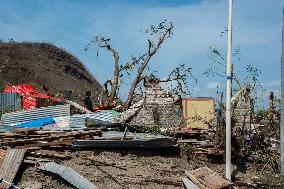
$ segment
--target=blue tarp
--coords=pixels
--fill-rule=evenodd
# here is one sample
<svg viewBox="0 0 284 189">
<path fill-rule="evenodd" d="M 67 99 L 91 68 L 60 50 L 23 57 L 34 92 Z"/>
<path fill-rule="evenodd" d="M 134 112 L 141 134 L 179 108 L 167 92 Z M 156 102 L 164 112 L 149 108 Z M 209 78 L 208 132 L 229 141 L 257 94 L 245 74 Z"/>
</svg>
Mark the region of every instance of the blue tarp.
<svg viewBox="0 0 284 189">
<path fill-rule="evenodd" d="M 13 126 L 17 127 L 39 127 L 49 124 L 55 123 L 55 121 L 52 116 L 48 117 L 47 117 L 31 121 L 20 123 L 16 125 Z"/>
</svg>

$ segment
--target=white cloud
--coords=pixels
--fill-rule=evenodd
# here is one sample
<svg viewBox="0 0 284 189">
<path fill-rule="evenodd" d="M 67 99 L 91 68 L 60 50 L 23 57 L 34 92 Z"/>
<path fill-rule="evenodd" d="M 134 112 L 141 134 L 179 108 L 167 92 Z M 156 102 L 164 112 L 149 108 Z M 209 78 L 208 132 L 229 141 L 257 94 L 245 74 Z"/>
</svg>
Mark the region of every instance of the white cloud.
<svg viewBox="0 0 284 189">
<path fill-rule="evenodd" d="M 266 87 L 280 87 L 281 81 L 282 80 L 270 80 L 272 81 L 268 81 L 266 85 L 268 86 Z"/>
<path fill-rule="evenodd" d="M 217 87 L 220 88 L 221 86 L 222 85 L 218 82 L 211 82 L 207 84 L 207 88 L 210 89 L 216 89 Z"/>
<path fill-rule="evenodd" d="M 170 70 L 179 64 L 185 64 L 193 68 L 192 73 L 198 80 L 198 87 L 193 90 L 198 97 L 205 92 L 215 95 L 212 89 L 225 84 L 225 78 L 219 80 L 214 78 L 215 82 L 211 82 L 211 78 L 205 78 L 202 73 L 208 68 L 209 59 L 206 54 L 209 46 L 214 44 L 226 54 L 226 37 L 220 38 L 219 34 L 227 24 L 227 0 L 208 0 L 195 4 L 188 4 L 177 6 L 149 6 L 132 3 L 105 3 L 101 4 L 97 2 L 89 3 L 82 3 L 75 1 L 38 1 L 41 3 L 28 2 L 38 5 L 36 9 L 29 6 L 21 6 L 16 3 L 5 3 L 0 1 L 0 29 L 1 39 L 13 38 L 17 40 L 23 40 L 50 41 L 70 51 L 81 60 L 102 83 L 112 75 L 113 57 L 102 50 L 97 60 L 95 51 L 84 52 L 81 48 L 97 34 L 104 34 L 110 37 L 113 45 L 120 53 L 121 64 L 128 61 L 131 55 L 140 55 L 147 47 L 147 39 L 143 33 L 138 31 L 148 27 L 152 24 L 156 24 L 165 19 L 173 21 L 174 27 L 174 37 L 165 42 L 151 61 L 150 65 L 157 69 L 159 77 L 166 77 Z M 242 54 L 241 61 L 234 64 L 234 69 L 241 74 L 245 72 L 244 65 L 257 63 L 263 73 L 262 81 L 267 81 L 267 86 L 273 89 L 279 86 L 280 70 L 281 31 L 282 21 L 282 8 L 283 0 L 257 0 L 253 1 L 239 0 L 234 3 L 234 14 L 233 19 L 234 37 L 233 44 L 235 48 L 240 45 Z"/>
</svg>

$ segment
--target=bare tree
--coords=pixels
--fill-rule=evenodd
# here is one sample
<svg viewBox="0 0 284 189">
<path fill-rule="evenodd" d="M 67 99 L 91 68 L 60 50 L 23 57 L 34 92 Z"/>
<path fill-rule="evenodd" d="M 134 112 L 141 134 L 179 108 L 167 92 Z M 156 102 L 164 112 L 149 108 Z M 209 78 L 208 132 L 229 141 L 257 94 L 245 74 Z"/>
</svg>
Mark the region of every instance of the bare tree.
<svg viewBox="0 0 284 189">
<path fill-rule="evenodd" d="M 153 25 L 148 29 L 144 31 L 148 36 L 148 42 L 147 51 L 140 56 L 136 57 L 132 56 L 130 61 L 122 65 L 119 61 L 119 54 L 117 50 L 111 46 L 109 38 L 102 36 L 96 36 L 94 40 L 89 43 L 85 48 L 86 51 L 94 44 L 97 48 L 97 57 L 98 55 L 99 49 L 105 49 L 109 51 L 113 55 L 114 59 L 114 66 L 113 79 L 108 79 L 104 84 L 106 92 L 108 95 L 108 102 L 111 106 L 115 100 L 118 99 L 118 93 L 120 85 L 125 77 L 125 73 L 130 77 L 131 74 L 135 73 L 135 76 L 131 84 L 126 102 L 124 105 L 124 109 L 129 109 L 133 102 L 133 99 L 135 99 L 138 89 L 141 89 L 142 81 L 155 75 L 154 71 L 149 67 L 149 63 L 153 56 L 157 53 L 158 49 L 160 49 L 162 45 L 167 39 L 172 37 L 173 24 L 165 20 L 156 26 Z M 186 80 L 189 73 L 191 76 L 191 68 L 188 68 L 183 64 L 173 70 L 169 75 L 167 79 L 159 80 L 159 82 L 167 82 L 174 81 L 178 84 L 175 85 L 176 91 L 178 90 L 184 92 L 183 88 L 188 88 L 188 84 Z"/>
<path fill-rule="evenodd" d="M 156 43 L 150 39 L 148 39 L 148 50 L 147 54 L 144 55 L 142 64 L 140 65 L 138 69 L 137 74 L 131 86 L 129 91 L 128 96 L 126 103 L 126 108 L 128 109 L 131 105 L 132 101 L 134 97 L 135 90 L 137 87 L 138 83 L 142 81 L 143 77 L 141 77 L 146 67 L 153 56 L 161 46 L 164 41 L 172 36 L 172 32 L 173 26 L 172 22 L 168 22 L 164 21 L 157 26 L 153 26 L 153 24 L 148 31 L 147 29 L 145 32 L 151 35 L 156 35 L 157 37 L 157 41 Z"/>
<path fill-rule="evenodd" d="M 87 49 L 93 44 L 97 44 L 98 46 L 98 48 L 103 48 L 106 49 L 111 52 L 114 58 L 114 66 L 113 81 L 112 79 L 108 79 L 104 84 L 105 89 L 108 95 L 108 100 L 109 104 L 112 104 L 115 99 L 117 95 L 118 86 L 119 78 L 119 54 L 117 50 L 111 47 L 110 43 L 110 39 L 103 36 L 97 36 L 96 35 L 95 40 L 91 41 L 85 48 L 85 50 L 89 50 Z M 112 85 L 111 86 L 111 90 L 109 93 L 108 88 L 108 84 Z M 97 50 L 97 56 L 98 54 L 98 49 Z"/>
</svg>

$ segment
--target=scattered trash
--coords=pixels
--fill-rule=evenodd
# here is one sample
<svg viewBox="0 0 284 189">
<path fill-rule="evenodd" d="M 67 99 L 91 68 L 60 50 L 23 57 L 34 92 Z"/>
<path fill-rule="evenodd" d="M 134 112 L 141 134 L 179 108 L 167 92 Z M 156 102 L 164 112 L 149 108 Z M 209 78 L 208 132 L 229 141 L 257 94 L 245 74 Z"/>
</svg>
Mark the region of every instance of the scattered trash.
<svg viewBox="0 0 284 189">
<path fill-rule="evenodd" d="M 18 89 L 9 90 L 25 96 L 26 107 L 33 108 L 9 113 L 5 113 L 1 116 L 0 135 L 0 177 L 5 178 L 1 181 L 7 184 L 6 188 L 19 188 L 12 183 L 22 162 L 34 166 L 40 165 L 40 169 L 57 174 L 78 188 L 97 188 L 91 183 L 72 169 L 53 162 L 68 161 L 74 157 L 68 151 L 79 153 L 78 149 L 82 150 L 87 149 L 106 150 L 137 151 L 155 151 L 160 152 L 164 150 L 182 149 L 182 147 L 189 147 L 185 154 L 195 157 L 205 154 L 206 158 L 223 156 L 225 147 L 222 143 L 222 124 L 224 128 L 221 109 L 217 128 L 207 126 L 214 116 L 211 110 L 214 105 L 212 98 L 198 98 L 199 105 L 193 107 L 200 106 L 200 102 L 205 102 L 205 107 L 210 107 L 210 112 L 201 108 L 199 114 L 203 116 L 208 113 L 210 120 L 206 118 L 206 123 L 196 119 L 193 124 L 187 121 L 184 127 L 173 127 L 169 130 L 164 130 L 159 123 L 155 123 L 156 130 L 140 130 L 145 125 L 134 125 L 131 121 L 145 104 L 145 98 L 143 98 L 126 111 L 120 112 L 118 107 L 101 107 L 93 113 L 75 102 L 66 100 L 63 105 L 58 105 L 38 108 L 34 108 L 34 99 L 29 99 L 39 96 L 43 98 L 54 98 L 37 92 L 27 86 L 22 86 Z M 280 139 L 273 133 L 269 136 L 264 136 L 266 125 L 270 124 L 272 131 L 274 123 L 270 114 L 270 120 L 265 124 L 255 123 L 245 127 L 244 134 L 239 134 L 237 130 L 233 130 L 233 136 L 238 136 L 234 142 L 245 147 L 238 151 L 235 144 L 234 148 L 242 158 L 246 158 L 246 162 L 253 162 L 256 167 L 261 166 L 265 167 L 271 164 L 273 169 L 277 172 L 279 167 L 276 161 L 279 156 Z M 183 177 L 177 181 L 146 178 L 140 182 L 150 182 L 180 187 L 183 183 L 186 188 L 195 189 L 220 189 L 234 185 L 207 167 L 202 167 L 191 171 L 185 171 L 187 177 Z M 103 166 L 127 172 L 130 167 L 125 167 L 114 160 L 107 161 L 97 159 L 95 153 L 89 158 L 83 157 L 84 161 L 88 161 L 121 187 L 127 188 L 126 184 L 118 181 L 123 175 L 119 176 L 109 173 L 102 169 Z M 259 181 L 249 182 L 239 180 L 234 183 L 235 186 L 248 186 L 257 187 L 268 185 Z M 41 181 L 20 186 L 27 188 L 43 188 L 45 184 Z M 79 109 L 81 114 L 70 114 L 70 105 Z M 20 90 L 27 91 L 31 96 L 24 95 Z M 8 107 L 12 103 L 0 102 Z M 216 143 L 215 138 L 220 136 L 220 140 Z M 190 109 L 190 102 L 184 108 Z M 241 175 L 235 178 L 239 179 L 245 176 Z M 174 116 L 172 121 L 179 121 Z M 142 118 L 147 120 L 147 115 Z M 277 183 L 272 186 L 278 187 Z M 185 117 L 190 115 L 186 113 Z"/>
</svg>

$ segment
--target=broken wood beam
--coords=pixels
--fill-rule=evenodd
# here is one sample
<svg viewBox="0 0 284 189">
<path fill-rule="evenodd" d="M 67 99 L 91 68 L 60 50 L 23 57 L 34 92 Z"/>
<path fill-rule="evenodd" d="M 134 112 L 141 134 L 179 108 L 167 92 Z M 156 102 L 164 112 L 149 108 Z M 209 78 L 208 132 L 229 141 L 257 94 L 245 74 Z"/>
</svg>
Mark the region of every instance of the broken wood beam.
<svg viewBox="0 0 284 189">
<path fill-rule="evenodd" d="M 183 183 L 186 188 L 187 189 L 201 189 L 196 185 L 190 180 L 186 177 L 182 177 L 182 179 Z"/>
<path fill-rule="evenodd" d="M 27 135 L 25 138 L 21 137 L 17 138 L 16 136 L 13 140 L 7 139 L 9 140 L 1 139 L 0 142 L 0 146 L 5 146 L 3 145 L 12 146 L 17 146 L 27 144 L 34 144 L 41 141 L 45 141 L 49 142 L 50 141 L 59 140 L 63 141 L 64 140 L 68 140 L 84 138 L 87 136 L 90 138 L 94 136 L 99 136 L 101 135 L 101 131 L 99 130 L 90 130 L 86 131 L 74 131 L 64 132 L 48 135 L 44 134 L 44 136 L 40 135 L 31 135 L 34 137 L 26 138 L 30 135 Z"/>
<path fill-rule="evenodd" d="M 202 189 L 220 189 L 222 188 L 231 186 L 233 183 L 226 179 L 221 176 L 207 167 L 203 167 L 190 171 L 185 171 L 185 173 L 188 177 L 190 179 L 199 187 Z"/>
<path fill-rule="evenodd" d="M 188 178 L 192 181 L 193 181 L 193 183 L 199 187 L 201 189 L 211 189 L 209 188 L 204 185 L 192 174 L 188 171 L 186 169 L 185 173 Z"/>
</svg>

